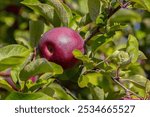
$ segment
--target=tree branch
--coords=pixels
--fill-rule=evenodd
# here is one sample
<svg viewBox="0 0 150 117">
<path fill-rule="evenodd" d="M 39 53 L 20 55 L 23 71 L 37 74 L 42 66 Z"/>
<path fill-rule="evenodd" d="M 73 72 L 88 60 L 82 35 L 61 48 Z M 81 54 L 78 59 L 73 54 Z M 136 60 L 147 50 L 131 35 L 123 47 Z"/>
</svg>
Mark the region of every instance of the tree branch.
<svg viewBox="0 0 150 117">
<path fill-rule="evenodd" d="M 141 99 L 143 98 L 134 92 L 125 87 L 124 85 L 120 83 L 117 79 L 112 77 L 112 80 L 118 84 L 118 85 L 124 89 L 128 96 L 129 94 L 128 93 L 132 94 Z"/>
<path fill-rule="evenodd" d="M 127 3 L 123 3 L 123 5 L 119 5 L 118 7 L 113 10 L 112 8 L 108 10 L 110 11 L 107 17 L 108 20 L 113 14 L 114 14 L 121 8 L 125 8 L 131 3 L 129 2 L 125 2 Z M 95 27 L 94 29 L 92 29 L 90 34 L 85 40 L 85 46 L 86 44 L 93 36 L 99 32 L 99 30 L 100 26 Z"/>
</svg>

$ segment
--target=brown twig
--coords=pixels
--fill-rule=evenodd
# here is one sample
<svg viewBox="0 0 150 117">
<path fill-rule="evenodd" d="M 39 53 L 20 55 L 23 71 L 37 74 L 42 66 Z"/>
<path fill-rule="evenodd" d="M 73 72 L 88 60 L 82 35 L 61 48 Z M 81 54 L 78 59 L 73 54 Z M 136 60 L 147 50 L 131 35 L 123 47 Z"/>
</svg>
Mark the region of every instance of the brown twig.
<svg viewBox="0 0 150 117">
<path fill-rule="evenodd" d="M 99 27 L 98 26 L 92 30 L 89 36 L 85 39 L 85 43 L 87 43 L 87 41 L 89 41 L 95 34 L 99 32 Z"/>
<path fill-rule="evenodd" d="M 134 95 L 139 98 L 142 99 L 142 97 L 137 94 L 124 86 L 123 84 L 119 82 L 116 78 L 112 77 L 112 80 L 125 90 L 125 91 L 128 97 L 129 95 L 129 93 Z"/>
<path fill-rule="evenodd" d="M 136 96 L 141 99 L 142 99 L 142 97 L 138 95 L 134 92 L 127 88 L 121 83 L 119 74 L 120 68 L 120 66 L 118 66 L 116 72 L 115 78 L 113 77 L 112 76 L 112 80 L 125 90 L 125 92 L 128 98 L 129 97 L 130 99 L 130 94 L 132 94 Z"/>
</svg>

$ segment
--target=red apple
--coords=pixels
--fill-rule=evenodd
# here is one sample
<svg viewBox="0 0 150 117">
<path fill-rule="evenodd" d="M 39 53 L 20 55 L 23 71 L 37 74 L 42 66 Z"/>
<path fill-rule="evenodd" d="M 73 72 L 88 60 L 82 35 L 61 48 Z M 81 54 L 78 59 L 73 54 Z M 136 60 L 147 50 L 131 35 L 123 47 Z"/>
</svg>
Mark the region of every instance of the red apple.
<svg viewBox="0 0 150 117">
<path fill-rule="evenodd" d="M 74 58 L 73 53 L 72 55 L 73 50 L 77 49 L 82 51 L 83 53 L 84 51 L 84 41 L 80 35 L 78 33 L 71 29 L 66 27 L 58 27 L 60 28 L 55 28 L 49 31 L 44 34 L 43 35 L 40 41 L 39 46 L 41 56 L 45 58 L 50 61 L 54 62 L 60 65 L 64 68 L 68 68 L 72 67 L 77 63 L 77 59 Z"/>
</svg>

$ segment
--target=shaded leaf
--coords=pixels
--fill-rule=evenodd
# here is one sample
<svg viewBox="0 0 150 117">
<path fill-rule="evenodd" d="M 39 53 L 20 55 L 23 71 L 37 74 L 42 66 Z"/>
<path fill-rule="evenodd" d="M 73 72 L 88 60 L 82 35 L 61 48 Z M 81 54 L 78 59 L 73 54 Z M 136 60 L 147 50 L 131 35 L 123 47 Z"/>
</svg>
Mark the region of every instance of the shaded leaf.
<svg viewBox="0 0 150 117">
<path fill-rule="evenodd" d="M 80 26 L 84 26 L 91 22 L 91 19 L 89 13 L 87 14 L 85 14 L 80 21 Z"/>
<path fill-rule="evenodd" d="M 136 3 L 136 5 L 134 6 L 139 6 L 146 10 L 150 12 L 150 0 L 129 0 Z M 139 8 L 140 7 L 138 7 L 138 8 Z"/>
<path fill-rule="evenodd" d="M 72 19 L 72 13 L 69 7 L 64 4 L 59 0 L 48 0 L 48 4 L 49 2 L 51 6 L 52 5 L 56 11 L 60 19 L 64 26 L 69 26 L 70 23 Z"/>
<path fill-rule="evenodd" d="M 52 62 L 47 61 L 47 60 L 43 58 L 41 59 L 37 59 L 34 61 L 33 61 L 27 65 L 21 70 L 20 75 L 20 79 L 24 81 L 29 79 L 31 76 L 35 76 L 39 74 L 42 74 L 47 72 L 51 72 L 53 75 L 58 74 L 62 74 L 63 72 L 63 70 L 61 66 L 56 64 Z"/>
<path fill-rule="evenodd" d="M 50 89 L 54 91 L 53 97 L 57 99 L 68 100 L 72 100 L 75 99 L 71 96 L 69 95 L 71 95 L 69 91 L 67 93 L 67 89 L 65 90 L 59 85 L 55 83 L 53 83 L 49 85 L 49 88 L 52 88 Z"/>
<path fill-rule="evenodd" d="M 104 100 L 104 96 L 105 96 L 104 90 L 99 87 L 91 87 L 90 89 L 94 100 Z"/>
<path fill-rule="evenodd" d="M 118 11 L 111 17 L 110 18 L 109 20 L 110 24 L 119 23 L 136 22 L 141 22 L 141 20 L 142 20 L 140 15 L 134 11 L 133 10 L 125 9 L 121 9 Z"/>
<path fill-rule="evenodd" d="M 95 41 L 93 42 L 92 47 L 92 51 L 96 51 L 100 46 L 107 42 L 108 38 L 109 40 L 108 36 L 102 35 L 98 35 L 93 37 Z"/>
<path fill-rule="evenodd" d="M 42 34 L 44 30 L 44 23 L 43 22 L 39 20 L 40 21 L 30 21 L 29 24 L 30 38 L 30 43 L 33 48 L 37 46 L 38 44 Z"/>
<path fill-rule="evenodd" d="M 147 79 L 146 84 L 145 90 L 147 90 L 144 92 L 149 93 L 149 97 L 150 95 L 150 80 Z"/>
<path fill-rule="evenodd" d="M 88 3 L 89 13 L 92 20 L 95 21 L 100 12 L 100 1 L 98 0 L 88 0 Z"/>
<path fill-rule="evenodd" d="M 31 81 L 30 83 L 30 81 L 27 83 L 28 91 L 32 91 L 32 92 L 38 89 L 51 83 L 56 79 L 52 79 L 44 80 L 46 79 L 42 79 L 38 80 L 38 81 L 34 83 Z"/>
<path fill-rule="evenodd" d="M 12 87 L 7 83 L 7 81 L 0 77 L 0 88 L 6 89 L 8 91 L 13 91 Z"/>
<path fill-rule="evenodd" d="M 33 11 L 39 14 L 44 17 L 47 21 L 46 23 L 50 23 L 55 26 L 59 26 L 60 24 L 60 22 L 58 16 L 55 12 L 53 7 L 50 5 L 38 2 L 40 1 L 38 0 L 25 0 L 21 2 L 23 4 L 27 6 L 33 10 L 35 10 Z"/>
<path fill-rule="evenodd" d="M 53 100 L 55 99 L 45 94 L 40 92 L 36 93 L 23 93 L 17 92 L 13 92 L 9 94 L 6 98 L 6 100 Z"/>
</svg>

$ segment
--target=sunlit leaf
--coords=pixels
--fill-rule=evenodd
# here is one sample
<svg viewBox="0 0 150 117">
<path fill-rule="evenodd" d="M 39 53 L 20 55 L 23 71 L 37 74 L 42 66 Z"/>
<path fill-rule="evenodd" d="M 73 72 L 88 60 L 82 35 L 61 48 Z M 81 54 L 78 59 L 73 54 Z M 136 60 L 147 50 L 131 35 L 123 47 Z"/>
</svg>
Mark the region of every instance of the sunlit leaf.
<svg viewBox="0 0 150 117">
<path fill-rule="evenodd" d="M 134 63 L 136 62 L 139 56 L 139 44 L 137 40 L 133 35 L 129 35 L 127 45 L 127 49 L 126 50 L 129 54 L 131 58 L 131 62 Z"/>
<path fill-rule="evenodd" d="M 30 50 L 23 46 L 15 44 L 11 45 L 10 45 L 0 48 L 0 71 L 6 69 L 10 67 L 14 67 L 18 65 L 23 63 L 24 61 L 29 55 L 31 51 L 32 50 Z"/>
<path fill-rule="evenodd" d="M 127 83 L 128 82 L 129 83 L 130 82 L 139 87 L 145 89 L 146 84 L 147 80 L 148 79 L 141 75 L 134 75 L 132 76 L 131 76 L 127 78 L 123 78 L 123 81 Z"/>
<path fill-rule="evenodd" d="M 82 61 L 87 68 L 91 68 L 94 67 L 95 64 L 94 63 L 92 59 L 91 61 L 91 57 L 90 59 L 87 55 L 85 55 L 79 50 L 74 50 L 73 53 L 74 57 Z"/>
<path fill-rule="evenodd" d="M 88 84 L 91 84 L 96 86 L 99 85 L 99 81 L 102 80 L 102 75 L 99 73 L 89 73 L 85 75 L 81 75 L 78 80 L 78 83 L 79 87 L 84 88 L 84 87 L 88 87 Z"/>
</svg>

